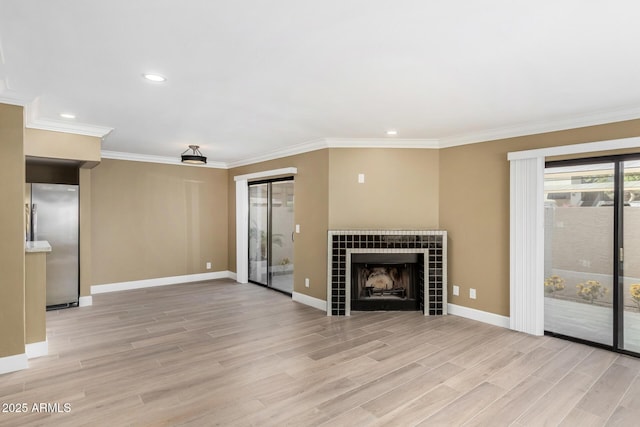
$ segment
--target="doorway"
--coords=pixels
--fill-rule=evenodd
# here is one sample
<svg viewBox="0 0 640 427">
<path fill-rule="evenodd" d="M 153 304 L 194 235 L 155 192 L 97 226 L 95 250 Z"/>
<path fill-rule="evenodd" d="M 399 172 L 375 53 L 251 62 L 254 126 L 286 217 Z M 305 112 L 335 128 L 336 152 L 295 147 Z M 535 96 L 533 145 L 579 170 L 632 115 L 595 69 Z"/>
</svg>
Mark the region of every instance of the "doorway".
<svg viewBox="0 0 640 427">
<path fill-rule="evenodd" d="M 634 155 L 552 162 L 546 162 L 544 178 L 544 234 L 544 328 L 546 333 L 599 346 L 640 357 L 640 156 Z"/>
<path fill-rule="evenodd" d="M 248 278 L 250 282 L 268 287 L 291 295 L 293 291 L 294 251 L 294 182 L 292 177 L 248 183 L 249 202 L 248 259 L 249 274 Z"/>
</svg>

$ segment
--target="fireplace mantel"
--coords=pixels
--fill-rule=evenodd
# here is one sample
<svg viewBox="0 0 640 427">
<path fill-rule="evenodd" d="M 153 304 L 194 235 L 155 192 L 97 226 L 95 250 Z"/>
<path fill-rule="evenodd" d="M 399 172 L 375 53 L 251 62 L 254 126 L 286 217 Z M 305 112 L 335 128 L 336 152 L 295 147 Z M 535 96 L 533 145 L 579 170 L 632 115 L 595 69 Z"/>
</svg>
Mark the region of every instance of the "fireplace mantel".
<svg viewBox="0 0 640 427">
<path fill-rule="evenodd" d="M 338 315 L 350 315 L 351 309 L 350 291 L 351 263 L 351 253 L 415 253 L 424 254 L 424 283 L 421 309 L 425 316 L 447 314 L 447 232 L 440 230 L 329 230 L 328 235 L 327 316 Z"/>
</svg>

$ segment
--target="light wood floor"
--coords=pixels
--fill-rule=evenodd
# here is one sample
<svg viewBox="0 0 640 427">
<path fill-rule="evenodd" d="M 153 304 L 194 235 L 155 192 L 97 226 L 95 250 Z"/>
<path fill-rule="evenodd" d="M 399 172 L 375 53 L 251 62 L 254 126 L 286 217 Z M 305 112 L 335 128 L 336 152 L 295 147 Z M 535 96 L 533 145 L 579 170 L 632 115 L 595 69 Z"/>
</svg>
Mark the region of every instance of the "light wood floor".
<svg viewBox="0 0 640 427">
<path fill-rule="evenodd" d="M 112 425 L 237 425 L 274 426 L 481 425 L 494 426 L 577 425 L 638 425 L 640 414 L 640 360 L 548 337 L 533 337 L 454 316 L 424 317 L 415 312 L 356 313 L 350 318 L 326 317 L 323 312 L 292 302 L 287 296 L 253 285 L 239 285 L 226 280 L 96 295 L 93 306 L 47 313 L 50 356 L 30 360 L 30 369 L 0 376 L 0 403 L 70 403 L 70 413 L 0 414 L 0 425 Z"/>
</svg>

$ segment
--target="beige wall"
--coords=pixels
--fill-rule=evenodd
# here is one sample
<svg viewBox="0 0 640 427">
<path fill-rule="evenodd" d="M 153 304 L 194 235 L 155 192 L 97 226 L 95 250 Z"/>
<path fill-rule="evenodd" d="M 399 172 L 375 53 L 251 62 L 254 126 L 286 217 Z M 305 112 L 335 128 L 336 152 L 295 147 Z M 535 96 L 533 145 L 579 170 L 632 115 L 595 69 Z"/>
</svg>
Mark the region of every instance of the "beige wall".
<svg viewBox="0 0 640 427">
<path fill-rule="evenodd" d="M 341 148 L 321 150 L 229 170 L 229 223 L 230 237 L 229 248 L 230 270 L 235 271 L 235 187 L 234 176 L 288 167 L 298 167 L 298 172 L 295 178 L 295 223 L 301 225 L 301 233 L 297 235 L 294 247 L 294 291 L 321 299 L 326 299 L 326 284 L 327 230 L 332 229 L 363 228 L 386 229 L 421 229 L 438 228 L 438 152 L 434 150 L 406 149 L 352 149 Z M 358 173 L 365 173 L 365 184 L 358 184 Z M 304 288 L 304 278 L 310 278 L 310 288 Z"/>
<path fill-rule="evenodd" d="M 91 207 L 91 169 L 79 169 L 79 226 L 80 230 L 79 239 L 79 248 L 80 256 L 79 260 L 80 266 L 80 296 L 91 296 L 92 274 L 92 230 Z"/>
<path fill-rule="evenodd" d="M 87 136 L 68 133 L 49 131 L 34 129 L 25 129 L 25 155 L 39 157 L 58 159 L 77 160 L 82 162 L 86 162 L 87 167 L 93 167 L 101 160 L 101 139 L 96 137 Z"/>
<path fill-rule="evenodd" d="M 335 148 L 329 150 L 329 229 L 434 229 L 438 228 L 439 159 L 438 151 L 429 149 L 367 149 Z M 357 183 L 360 172 L 365 175 L 365 183 Z"/>
<path fill-rule="evenodd" d="M 43 252 L 37 252 L 33 253 L 27 253 L 25 259 L 25 340 L 27 344 L 42 342 L 46 340 L 46 259 L 47 253 Z"/>
<path fill-rule="evenodd" d="M 440 150 L 440 227 L 448 231 L 448 260 L 449 302 L 505 316 L 509 316 L 509 165 L 506 153 L 513 151 L 640 136 L 640 120 L 635 120 L 610 124 L 455 147 Z M 451 288 L 454 284 L 461 286 L 461 296 L 452 296 Z M 470 286 L 477 289 L 477 300 L 472 300 L 468 298 Z"/>
<path fill-rule="evenodd" d="M 24 286 L 25 260 L 24 244 L 25 238 L 24 186 L 25 180 L 24 141 L 24 130 L 23 107 L 0 104 L 0 193 L 2 200 L 2 207 L 0 211 L 0 358 L 25 353 L 25 321 Z"/>
<path fill-rule="evenodd" d="M 227 270 L 227 170 L 115 160 L 103 160 L 99 166 L 91 170 L 91 208 L 92 284 L 103 284 Z M 212 270 L 206 270 L 205 264 L 212 261 Z"/>
<path fill-rule="evenodd" d="M 229 170 L 229 244 L 228 248 L 229 258 L 229 270 L 236 271 L 235 213 L 235 185 L 234 176 L 289 167 L 297 167 L 298 172 L 295 177 L 294 192 L 294 209 L 295 223 L 301 225 L 301 233 L 296 235 L 294 247 L 294 291 L 321 299 L 326 299 L 326 289 L 328 210 L 328 187 L 329 155 L 328 150 L 320 150 L 279 159 L 236 168 Z M 305 277 L 310 279 L 310 287 L 305 289 L 304 282 Z"/>
</svg>

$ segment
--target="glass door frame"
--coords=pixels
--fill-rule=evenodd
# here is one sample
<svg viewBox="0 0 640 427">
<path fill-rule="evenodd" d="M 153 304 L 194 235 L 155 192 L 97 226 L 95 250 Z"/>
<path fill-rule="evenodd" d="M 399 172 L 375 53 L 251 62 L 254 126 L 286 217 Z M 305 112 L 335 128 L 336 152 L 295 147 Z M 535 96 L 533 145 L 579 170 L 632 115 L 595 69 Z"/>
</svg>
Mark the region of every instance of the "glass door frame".
<svg viewBox="0 0 640 427">
<path fill-rule="evenodd" d="M 276 288 L 272 286 L 272 242 L 273 244 L 272 234 L 273 228 L 272 183 L 277 182 L 294 181 L 294 176 L 288 176 L 286 177 L 261 180 L 248 182 L 249 191 L 248 192 L 248 206 L 251 207 L 250 192 L 250 187 L 254 185 L 262 185 L 267 184 L 267 231 L 266 236 L 267 240 L 266 244 L 267 248 L 267 283 L 265 284 L 248 278 L 248 282 L 271 289 L 275 291 L 283 293 L 292 297 L 292 294 L 283 290 Z M 251 236 L 251 218 L 249 214 L 248 227 L 248 236 Z M 247 254 L 247 260 L 250 256 L 250 245 L 249 243 Z"/>
<path fill-rule="evenodd" d="M 545 169 L 554 167 L 587 165 L 605 163 L 614 163 L 614 178 L 613 227 L 612 233 L 613 237 L 613 263 L 612 267 L 613 285 L 612 307 L 613 315 L 612 346 L 551 332 L 544 330 L 545 335 L 554 336 L 576 342 L 593 346 L 640 358 L 640 354 L 620 347 L 624 342 L 624 294 L 621 290 L 621 283 L 624 272 L 623 254 L 624 248 L 624 214 L 623 209 L 624 177 L 623 162 L 631 160 L 640 160 L 640 154 L 625 154 L 562 160 L 545 161 Z"/>
</svg>

